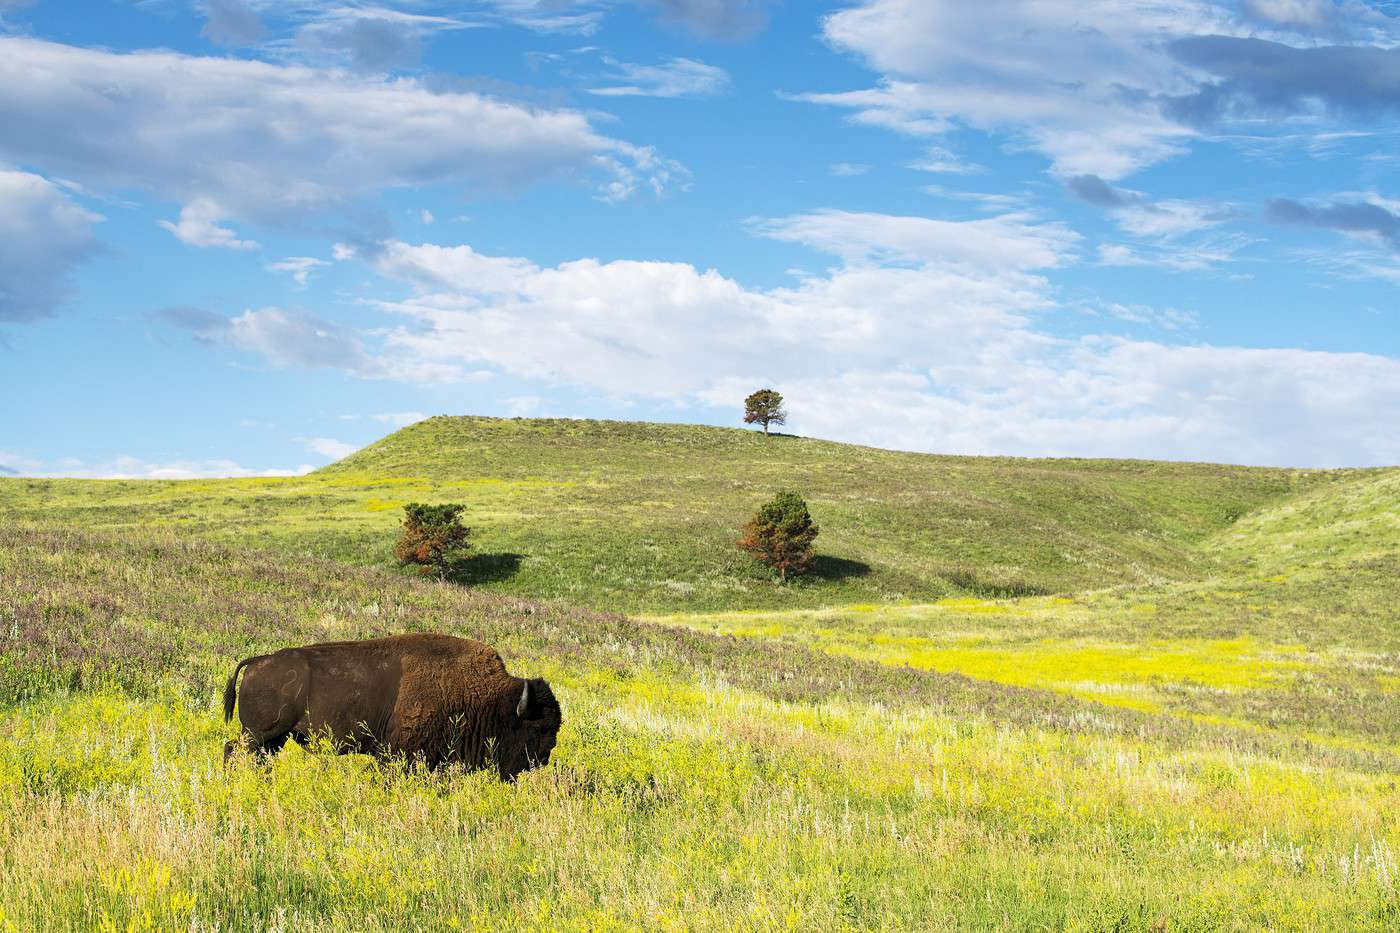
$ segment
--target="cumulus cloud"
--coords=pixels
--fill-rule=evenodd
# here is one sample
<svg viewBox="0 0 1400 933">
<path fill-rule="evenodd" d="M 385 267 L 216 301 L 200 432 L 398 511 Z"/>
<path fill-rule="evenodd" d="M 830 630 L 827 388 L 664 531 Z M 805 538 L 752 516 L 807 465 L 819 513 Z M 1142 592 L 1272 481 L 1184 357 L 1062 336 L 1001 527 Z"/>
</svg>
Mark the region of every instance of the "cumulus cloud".
<svg viewBox="0 0 1400 933">
<path fill-rule="evenodd" d="M 755 379 L 774 372 L 776 360 L 789 376 L 812 369 L 827 370 L 854 363 L 898 369 L 919 355 L 956 368 L 997 358 L 1022 341 L 1038 339 L 1015 326 L 1017 313 L 1046 306 L 1045 283 L 1033 270 L 1058 263 L 1074 236 L 1056 225 L 1034 226 L 1012 217 L 957 223 L 824 211 L 755 225 L 761 234 L 797 242 L 846 258 L 837 270 L 784 289 L 751 290 L 713 270 L 668 262 L 578 260 L 543 268 L 521 258 L 484 256 L 468 247 L 389 242 L 368 258 L 381 274 L 413 285 L 413 297 L 381 305 L 414 321 L 388 338 L 395 354 L 445 365 L 494 366 L 520 376 L 588 386 L 621 395 L 693 396 L 710 388 L 723 371 Z"/>
<path fill-rule="evenodd" d="M 779 386 L 787 396 L 791 422 L 812 433 L 851 437 L 888 446 L 982 454 L 1058 455 L 1210 460 L 1265 465 L 1329 466 L 1400 463 L 1400 440 L 1377 428 L 1400 403 L 1400 361 L 1375 355 L 1170 345 L 1110 338 L 1089 338 L 1057 346 L 1041 358 L 1024 360 L 993 390 L 943 391 L 925 374 L 854 373 L 827 380 L 799 380 Z"/>
<path fill-rule="evenodd" d="M 642 96 L 666 98 L 699 97 L 715 96 L 729 89 L 730 79 L 724 69 L 687 58 L 675 57 L 660 65 L 639 65 L 607 59 L 614 72 L 604 79 L 613 83 L 589 89 L 589 93 L 602 96 Z"/>
<path fill-rule="evenodd" d="M 69 295 L 69 281 L 75 267 L 98 251 L 91 226 L 103 219 L 74 202 L 61 188 L 35 174 L 0 168 L 0 323 L 30 321 L 50 315 Z"/>
<path fill-rule="evenodd" d="M 562 174 L 601 174 L 611 197 L 655 185 L 675 167 L 649 150 L 598 134 L 582 113 L 533 109 L 469 92 L 438 92 L 411 78 L 386 80 L 312 68 L 160 52 L 113 53 L 15 37 L 0 37 L 0 126 L 0 158 L 45 166 L 91 187 L 140 189 L 185 205 L 178 223 L 167 223 L 172 231 L 199 245 L 240 246 L 248 244 L 220 222 L 230 219 L 286 225 L 378 189 L 444 183 L 482 187 L 510 186 Z"/>
<path fill-rule="evenodd" d="M 640 397 L 729 406 L 761 382 L 787 394 L 794 429 L 805 433 L 899 448 L 955 452 L 1163 457 L 1309 465 L 1385 463 L 1400 459 L 1400 441 L 1375 428 L 1400 406 L 1400 361 L 1376 355 L 1181 345 L 1127 338 L 1116 330 L 1149 326 L 1164 334 L 1191 332 L 1196 318 L 1188 311 L 1109 303 L 1092 310 L 1105 332 L 1080 338 L 1055 337 L 1041 318 L 1059 306 L 1046 272 L 1070 260 L 1078 239 L 1063 227 L 1015 215 L 961 221 L 824 211 L 751 223 L 753 233 L 802 244 L 834 258 L 832 268 L 786 287 L 758 289 L 684 263 L 583 259 L 543 267 L 521 257 L 487 256 L 468 247 L 390 241 L 364 257 L 378 272 L 411 288 L 409 296 L 379 306 L 408 320 L 385 337 L 394 354 L 433 365 L 495 369 L 544 385 L 573 386 L 623 399 Z"/>
<path fill-rule="evenodd" d="M 228 213 L 210 198 L 198 198 L 182 207 L 178 222 L 158 221 L 159 225 L 171 232 L 183 243 L 197 247 L 214 247 L 241 250 L 249 250 L 258 248 L 256 241 L 240 239 L 233 229 L 220 225 L 218 221 Z"/>
</svg>

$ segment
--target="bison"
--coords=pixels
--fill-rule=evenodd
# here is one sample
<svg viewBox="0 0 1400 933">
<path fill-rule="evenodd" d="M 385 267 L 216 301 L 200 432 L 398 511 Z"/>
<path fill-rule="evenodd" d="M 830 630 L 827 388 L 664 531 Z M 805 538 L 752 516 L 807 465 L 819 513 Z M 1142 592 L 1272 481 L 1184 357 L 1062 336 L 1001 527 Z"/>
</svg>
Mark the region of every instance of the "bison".
<svg viewBox="0 0 1400 933">
<path fill-rule="evenodd" d="M 264 758 L 278 752 L 290 736 L 303 746 L 316 737 L 328 737 L 337 753 L 365 753 L 384 759 L 401 756 L 433 768 L 456 761 L 471 771 L 494 767 L 503 780 L 514 780 L 521 772 L 548 763 L 562 720 L 560 707 L 546 680 L 511 677 L 498 653 L 482 642 L 445 635 L 410 634 L 359 641 L 333 642 L 286 649 L 241 660 L 229 678 L 223 696 L 225 722 L 229 721 L 237 704 L 244 747 Z M 225 747 L 225 764 L 238 743 L 230 740 Z M 246 667 L 240 691 L 237 685 L 239 673 Z"/>
</svg>

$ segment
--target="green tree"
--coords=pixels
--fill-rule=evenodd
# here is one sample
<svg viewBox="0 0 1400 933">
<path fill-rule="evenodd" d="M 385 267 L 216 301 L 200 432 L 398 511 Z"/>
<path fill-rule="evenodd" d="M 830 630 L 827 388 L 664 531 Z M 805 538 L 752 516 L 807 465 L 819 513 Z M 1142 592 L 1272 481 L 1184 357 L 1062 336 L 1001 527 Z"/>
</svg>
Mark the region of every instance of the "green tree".
<svg viewBox="0 0 1400 933">
<path fill-rule="evenodd" d="M 466 506 L 459 504 L 434 505 L 414 503 L 405 506 L 405 515 L 399 540 L 395 548 L 395 556 L 402 565 L 416 565 L 423 574 L 436 573 L 439 579 L 446 579 L 448 574 L 470 558 L 468 540 L 472 531 L 461 524 L 460 515 Z"/>
<path fill-rule="evenodd" d="M 773 500 L 762 506 L 742 529 L 743 536 L 736 544 L 778 573 L 784 583 L 789 575 L 800 575 L 809 571 L 815 559 L 812 544 L 820 529 L 813 523 L 805 501 L 797 492 L 780 492 Z"/>
<path fill-rule="evenodd" d="M 761 423 L 766 436 L 769 432 L 769 424 L 784 425 L 787 412 L 782 408 L 783 396 L 775 390 L 765 388 L 755 392 L 746 398 L 744 420 L 746 424 Z"/>
</svg>

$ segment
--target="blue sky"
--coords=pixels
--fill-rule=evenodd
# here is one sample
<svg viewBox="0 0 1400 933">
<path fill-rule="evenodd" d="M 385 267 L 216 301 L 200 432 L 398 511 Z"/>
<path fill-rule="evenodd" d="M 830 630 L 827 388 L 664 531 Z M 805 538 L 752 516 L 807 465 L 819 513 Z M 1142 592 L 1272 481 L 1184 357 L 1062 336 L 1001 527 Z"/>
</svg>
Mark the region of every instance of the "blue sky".
<svg viewBox="0 0 1400 933">
<path fill-rule="evenodd" d="M 296 472 L 322 465 L 416 418 L 439 413 L 617 418 L 738 424 L 742 397 L 767 384 L 786 394 L 792 432 L 889 447 L 950 453 L 1143 457 L 1307 466 L 1400 464 L 1400 3 L 1336 0 L 865 0 L 836 3 L 745 0 L 111 0 L 0 0 L 0 458 L 0 471 L 32 475 L 185 476 Z"/>
</svg>

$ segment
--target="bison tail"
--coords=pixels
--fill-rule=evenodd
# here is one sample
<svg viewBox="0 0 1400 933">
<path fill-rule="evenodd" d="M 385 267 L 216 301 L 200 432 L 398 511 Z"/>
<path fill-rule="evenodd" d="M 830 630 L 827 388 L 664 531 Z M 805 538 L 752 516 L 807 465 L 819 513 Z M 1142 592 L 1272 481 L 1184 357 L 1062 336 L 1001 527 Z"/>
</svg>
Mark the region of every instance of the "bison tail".
<svg viewBox="0 0 1400 933">
<path fill-rule="evenodd" d="M 226 684 L 223 695 L 223 707 L 225 723 L 232 719 L 237 697 L 236 684 L 239 673 L 246 664 L 263 656 L 251 656 L 239 662 Z"/>
</svg>

